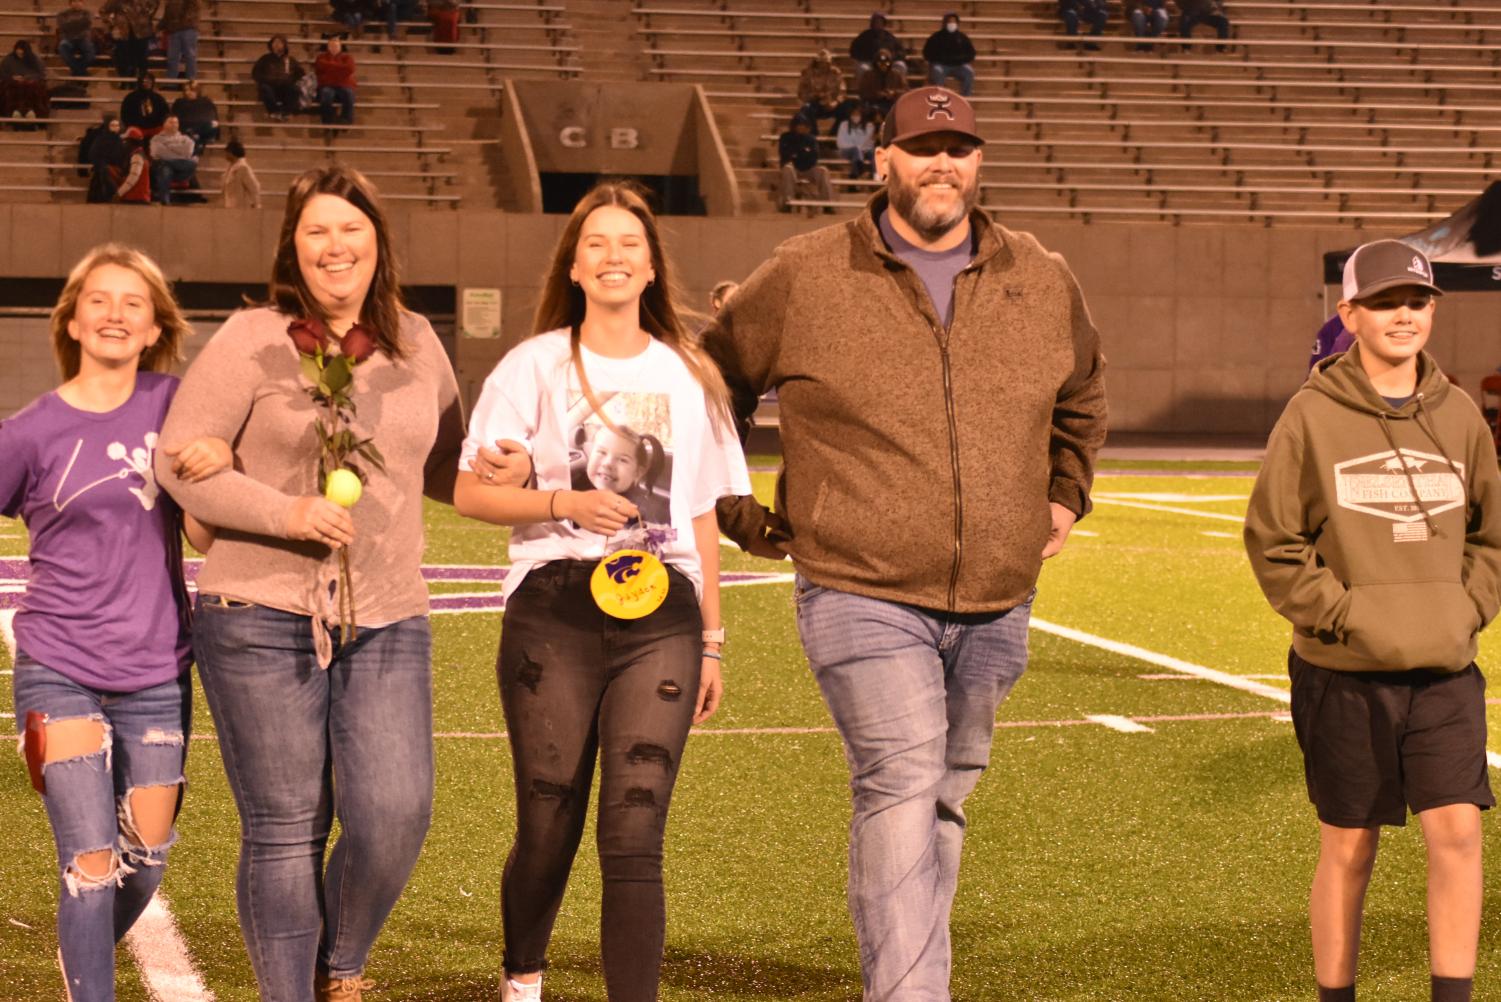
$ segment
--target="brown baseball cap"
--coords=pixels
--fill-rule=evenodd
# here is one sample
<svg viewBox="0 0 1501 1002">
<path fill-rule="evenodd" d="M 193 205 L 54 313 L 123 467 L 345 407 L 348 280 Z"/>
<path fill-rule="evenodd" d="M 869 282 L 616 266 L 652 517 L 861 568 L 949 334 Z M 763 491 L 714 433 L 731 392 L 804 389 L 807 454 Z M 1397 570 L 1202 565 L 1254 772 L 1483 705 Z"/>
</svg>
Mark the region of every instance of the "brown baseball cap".
<svg viewBox="0 0 1501 1002">
<path fill-rule="evenodd" d="M 1342 298 L 1348 301 L 1356 301 L 1393 287 L 1404 286 L 1415 286 L 1441 296 L 1443 292 L 1435 285 L 1432 265 L 1424 254 L 1407 244 L 1395 239 L 1386 239 L 1360 245 L 1347 259 L 1342 278 Z"/>
<path fill-rule="evenodd" d="M 894 102 L 883 124 L 880 145 L 886 146 L 929 133 L 949 132 L 959 134 L 981 146 L 985 140 L 979 135 L 973 107 L 958 93 L 939 86 L 927 86 L 906 92 Z"/>
</svg>

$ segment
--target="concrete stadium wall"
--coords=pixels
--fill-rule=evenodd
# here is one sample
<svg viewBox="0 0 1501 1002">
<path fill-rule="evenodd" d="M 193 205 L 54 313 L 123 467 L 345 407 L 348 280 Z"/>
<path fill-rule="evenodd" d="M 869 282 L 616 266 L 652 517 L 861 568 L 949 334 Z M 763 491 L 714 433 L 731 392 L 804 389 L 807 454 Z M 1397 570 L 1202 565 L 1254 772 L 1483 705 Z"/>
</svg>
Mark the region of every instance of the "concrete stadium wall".
<svg viewBox="0 0 1501 1002">
<path fill-rule="evenodd" d="M 1112 428 L 1123 431 L 1259 435 L 1265 433 L 1302 380 L 1314 333 L 1327 316 L 1321 253 L 1389 234 L 1340 229 L 1058 222 L 1030 227 L 1047 246 L 1063 254 L 1075 269 L 1106 347 Z M 281 218 L 276 210 L 164 209 L 157 207 L 0 204 L 0 276 L 59 277 L 91 246 L 106 239 L 124 240 L 153 253 L 173 280 L 211 282 L 264 281 Z M 537 286 L 564 218 L 466 209 L 460 212 L 409 210 L 395 205 L 390 212 L 404 279 L 413 283 L 501 289 L 503 335 L 496 339 L 458 338 L 459 379 L 470 399 L 503 351 L 528 333 Z M 663 225 L 679 281 L 695 307 L 705 306 L 709 289 L 720 279 L 743 279 L 787 236 L 828 223 L 830 219 L 779 216 L 726 219 L 671 217 Z M 1470 292 L 1444 298 L 1431 351 L 1474 395 L 1481 377 L 1501 364 L 1501 297 Z M 0 414 L 8 413 L 54 383 L 41 320 L 0 319 Z"/>
</svg>

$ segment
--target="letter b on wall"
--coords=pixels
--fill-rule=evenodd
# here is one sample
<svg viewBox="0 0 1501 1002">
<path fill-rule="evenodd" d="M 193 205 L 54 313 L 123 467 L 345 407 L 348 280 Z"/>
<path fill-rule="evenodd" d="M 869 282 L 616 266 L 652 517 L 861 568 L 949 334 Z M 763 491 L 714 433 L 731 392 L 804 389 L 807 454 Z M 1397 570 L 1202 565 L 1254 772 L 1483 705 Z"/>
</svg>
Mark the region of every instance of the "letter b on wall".
<svg viewBox="0 0 1501 1002">
<path fill-rule="evenodd" d="M 616 127 L 609 130 L 609 144 L 612 149 L 621 150 L 632 150 L 639 147 L 639 136 L 636 128 L 624 127 Z"/>
</svg>

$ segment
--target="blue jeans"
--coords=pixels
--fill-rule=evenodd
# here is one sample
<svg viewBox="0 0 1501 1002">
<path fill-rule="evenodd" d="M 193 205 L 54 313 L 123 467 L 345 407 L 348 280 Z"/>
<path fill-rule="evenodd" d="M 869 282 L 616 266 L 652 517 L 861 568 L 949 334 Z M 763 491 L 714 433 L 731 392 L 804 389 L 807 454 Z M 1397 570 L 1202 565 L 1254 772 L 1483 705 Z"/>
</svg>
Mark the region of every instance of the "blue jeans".
<svg viewBox="0 0 1501 1002">
<path fill-rule="evenodd" d="M 952 76 L 958 80 L 961 96 L 971 96 L 975 78 L 974 70 L 971 64 L 953 64 L 929 63 L 927 82 L 932 85 L 946 86 L 947 77 Z"/>
<path fill-rule="evenodd" d="M 352 124 L 354 120 L 355 95 L 351 88 L 343 87 L 323 86 L 318 89 L 318 98 L 320 106 L 321 119 L 324 124 L 332 124 L 336 122 L 344 124 Z M 335 117 L 334 106 L 336 101 L 340 107 L 339 114 Z"/>
<path fill-rule="evenodd" d="M 179 77 L 179 66 L 186 70 L 180 75 L 186 79 L 197 79 L 197 51 L 199 32 L 197 28 L 188 28 L 171 33 L 168 38 L 168 47 L 166 69 L 166 77 L 171 78 Z"/>
<path fill-rule="evenodd" d="M 389 37 L 394 40 L 397 36 L 398 21 L 412 21 L 417 19 L 421 12 L 421 8 L 417 0 L 386 0 L 385 10 Z"/>
<path fill-rule="evenodd" d="M 415 865 L 430 822 L 434 787 L 430 628 L 425 616 L 359 630 L 356 640 L 337 644 L 330 668 L 319 669 L 309 617 L 200 594 L 194 624 L 194 652 L 218 732 L 220 750 L 242 824 L 237 894 L 239 920 L 263 1002 L 312 1002 L 315 968 L 337 978 L 360 976 L 375 939 Z M 324 867 L 324 854 L 335 815 L 343 830 Z"/>
<path fill-rule="evenodd" d="M 189 159 L 154 160 L 151 165 L 151 191 L 153 199 L 168 205 L 172 200 L 172 183 L 178 180 L 191 180 L 196 173 L 197 161 Z"/>
<path fill-rule="evenodd" d="M 90 35 L 86 34 L 76 39 L 66 39 L 59 42 L 57 51 L 69 68 L 70 76 L 85 76 L 97 55 L 96 47 Z"/>
<path fill-rule="evenodd" d="M 1168 21 L 1168 14 L 1164 8 L 1155 8 L 1148 11 L 1138 6 L 1132 10 L 1130 16 L 1134 33 L 1138 37 L 1148 37 L 1155 38 L 1162 36 Z"/>
<path fill-rule="evenodd" d="M 189 675 L 133 693 L 110 693 L 83 686 L 18 652 L 13 678 L 16 721 L 23 729 L 28 713 L 40 713 L 48 723 L 81 719 L 96 720 L 104 725 L 105 742 L 95 753 L 45 764 L 44 802 L 56 845 L 60 877 L 57 931 L 65 974 L 73 1002 L 111 1002 L 114 998 L 114 949 L 148 904 L 162 878 L 169 849 L 176 837 L 174 830 L 163 843 L 146 847 L 134 830 L 129 794 L 142 787 L 182 785 L 191 707 Z M 101 851 L 111 852 L 110 876 L 92 877 L 73 862 L 81 855 Z"/>
<path fill-rule="evenodd" d="M 858 147 L 838 147 L 838 155 L 850 164 L 849 178 L 856 179 L 867 173 L 873 174 L 873 152 L 864 150 Z"/>
<path fill-rule="evenodd" d="M 948 1002 L 951 960 L 948 921 L 957 883 L 965 823 L 963 803 L 988 763 L 996 709 L 1025 669 L 1030 600 L 1004 613 L 950 615 L 816 586 L 799 574 L 795 591 L 800 635 L 814 675 L 842 739 L 852 779 L 853 811 L 850 829 L 848 901 L 860 950 L 865 1002 Z"/>
</svg>

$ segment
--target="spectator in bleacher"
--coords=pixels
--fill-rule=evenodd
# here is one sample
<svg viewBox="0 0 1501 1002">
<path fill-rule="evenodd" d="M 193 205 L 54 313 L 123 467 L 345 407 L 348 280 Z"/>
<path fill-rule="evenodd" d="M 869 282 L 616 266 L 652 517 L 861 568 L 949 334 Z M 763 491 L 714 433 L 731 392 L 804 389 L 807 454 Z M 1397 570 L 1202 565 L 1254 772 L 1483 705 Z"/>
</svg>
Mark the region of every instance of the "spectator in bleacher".
<svg viewBox="0 0 1501 1002">
<path fill-rule="evenodd" d="M 181 130 L 193 138 L 195 144 L 194 155 L 200 156 L 205 146 L 218 140 L 220 133 L 217 107 L 213 100 L 203 95 L 197 81 L 190 79 L 184 85 L 182 96 L 175 100 L 171 107 L 171 114 L 177 117 Z"/>
<path fill-rule="evenodd" d="M 155 76 L 148 72 L 140 77 L 137 87 L 123 98 L 120 113 L 123 125 L 140 129 L 146 139 L 153 137 L 161 128 L 169 113 L 169 105 L 165 97 L 155 90 Z"/>
<path fill-rule="evenodd" d="M 117 185 L 116 172 L 123 172 L 128 162 L 128 154 L 119 117 L 113 113 L 104 113 L 99 124 L 88 130 L 79 143 L 78 162 L 88 167 L 89 183 L 86 200 L 91 203 L 107 203 L 115 200 Z"/>
<path fill-rule="evenodd" d="M 928 65 L 927 82 L 932 85 L 947 86 L 947 79 L 951 76 L 959 81 L 959 93 L 967 97 L 972 93 L 975 76 L 972 64 L 977 54 L 971 40 L 960 28 L 960 19 L 958 13 L 950 12 L 944 16 L 942 27 L 930 35 L 924 44 L 923 56 Z"/>
<path fill-rule="evenodd" d="M 1161 37 L 1165 31 L 1169 17 L 1166 7 L 1166 0 L 1134 0 L 1134 5 L 1130 11 L 1129 16 L 1135 36 L 1140 39 Z M 1138 51 L 1151 51 L 1153 43 L 1142 41 L 1135 46 Z"/>
<path fill-rule="evenodd" d="M 780 172 L 779 205 L 782 211 L 791 211 L 790 200 L 796 197 L 798 182 L 806 182 L 813 186 L 816 199 L 832 202 L 832 192 L 829 171 L 819 163 L 819 148 L 817 139 L 808 120 L 799 114 L 792 118 L 790 128 L 779 137 L 779 158 Z"/>
<path fill-rule="evenodd" d="M 864 120 L 864 109 L 857 105 L 840 125 L 836 137 L 836 144 L 839 155 L 850 163 L 850 179 L 857 179 L 868 173 L 874 175 L 874 156 L 875 127 L 873 123 Z"/>
<path fill-rule="evenodd" d="M 221 187 L 225 208 L 261 208 L 261 190 L 259 182 L 247 160 L 244 145 L 237 139 L 232 139 L 225 146 L 225 154 L 230 163 L 222 176 Z"/>
<path fill-rule="evenodd" d="M 306 71 L 289 53 L 286 35 L 276 34 L 267 41 L 267 52 L 259 58 L 252 68 L 252 77 L 257 86 L 258 95 L 271 118 L 276 121 L 284 121 L 287 116 L 301 110 L 299 82 Z"/>
<path fill-rule="evenodd" d="M 428 0 L 427 11 L 432 27 L 432 41 L 439 43 L 435 51 L 439 54 L 452 54 L 455 50 L 449 43 L 456 43 L 459 39 L 460 0 Z"/>
<path fill-rule="evenodd" d="M 197 76 L 197 50 L 199 35 L 200 0 L 165 0 L 160 27 L 168 35 L 166 74 L 168 79 L 184 78 L 194 80 Z"/>
<path fill-rule="evenodd" d="M 193 182 L 198 164 L 193 137 L 181 131 L 179 121 L 175 115 L 168 115 L 161 130 L 150 140 L 151 180 L 153 199 L 164 204 L 172 204 L 172 186 L 178 182 Z"/>
<path fill-rule="evenodd" d="M 149 46 L 154 36 L 154 20 L 159 0 L 107 0 L 100 9 L 101 17 L 107 22 L 114 44 L 114 61 L 117 75 L 129 79 L 136 79 L 146 70 Z"/>
<path fill-rule="evenodd" d="M 799 113 L 813 125 L 816 133 L 818 120 L 828 118 L 835 120 L 830 132 L 838 127 L 855 103 L 846 98 L 846 83 L 843 73 L 833 62 L 832 55 L 828 49 L 819 49 L 812 62 L 801 71 L 798 84 L 798 98 L 803 104 Z"/>
<path fill-rule="evenodd" d="M 0 116 L 13 119 L 34 119 L 48 116 L 50 109 L 46 80 L 46 69 L 41 59 L 34 51 L 29 41 L 23 39 L 16 42 L 12 50 L 0 63 Z"/>
<path fill-rule="evenodd" d="M 408 22 L 416 19 L 422 14 L 420 0 L 380 0 L 381 11 L 386 20 L 389 40 L 396 41 L 398 37 L 398 26 L 400 22 Z"/>
<path fill-rule="evenodd" d="M 140 128 L 130 127 L 124 132 L 125 148 L 121 167 L 112 169 L 111 176 L 115 183 L 115 199 L 121 202 L 147 205 L 151 200 L 150 174 L 144 135 Z"/>
<path fill-rule="evenodd" d="M 1058 14 L 1065 27 L 1066 34 L 1071 37 L 1078 36 L 1081 24 L 1087 24 L 1090 28 L 1090 35 L 1096 37 L 1101 36 L 1108 19 L 1108 11 L 1106 0 L 1058 0 Z M 1082 48 L 1096 51 L 1101 47 L 1093 42 L 1083 42 Z"/>
<path fill-rule="evenodd" d="M 883 13 L 876 12 L 871 15 L 869 27 L 858 35 L 851 43 L 849 54 L 857 62 L 857 73 L 865 71 L 874 66 L 878 53 L 883 50 L 889 53 L 893 64 L 897 71 L 905 76 L 907 69 L 904 49 L 899 39 L 886 28 L 887 19 Z"/>
<path fill-rule="evenodd" d="M 355 62 L 352 55 L 343 49 L 342 39 L 338 36 L 331 36 L 325 40 L 323 48 L 317 55 L 314 65 L 318 87 L 317 91 L 321 117 L 323 124 L 353 124 L 354 118 L 356 80 L 355 75 Z M 335 104 L 340 107 L 335 113 Z"/>
<path fill-rule="evenodd" d="M 907 79 L 904 71 L 897 69 L 896 64 L 890 53 L 883 50 L 877 53 L 874 65 L 861 73 L 857 86 L 859 97 L 866 107 L 884 116 L 898 97 L 907 90 Z"/>
<path fill-rule="evenodd" d="M 362 37 L 364 22 L 374 14 L 374 0 L 329 0 L 330 16 L 332 20 L 342 25 L 357 39 Z"/>
<path fill-rule="evenodd" d="M 56 49 L 73 76 L 85 76 L 97 55 L 97 50 L 93 40 L 93 17 L 83 0 L 69 0 L 68 7 L 56 15 Z"/>
<path fill-rule="evenodd" d="M 1231 25 L 1226 12 L 1223 0 L 1176 0 L 1180 14 L 1179 33 L 1182 38 L 1189 38 L 1194 28 L 1202 23 L 1213 27 L 1222 43 L 1230 37 Z M 1227 51 L 1227 45 L 1221 44 L 1216 47 L 1219 52 Z"/>
</svg>

